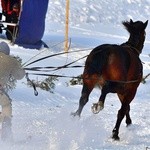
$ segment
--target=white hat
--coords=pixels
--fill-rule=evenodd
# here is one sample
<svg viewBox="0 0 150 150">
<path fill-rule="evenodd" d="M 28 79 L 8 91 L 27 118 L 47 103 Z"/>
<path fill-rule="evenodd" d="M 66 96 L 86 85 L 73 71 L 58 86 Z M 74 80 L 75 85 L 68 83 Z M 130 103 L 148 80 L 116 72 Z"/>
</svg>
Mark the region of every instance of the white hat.
<svg viewBox="0 0 150 150">
<path fill-rule="evenodd" d="M 1 42 L 0 45 L 0 52 L 5 53 L 3 54 L 9 55 L 10 53 L 10 49 L 7 43 L 5 42 Z"/>
</svg>

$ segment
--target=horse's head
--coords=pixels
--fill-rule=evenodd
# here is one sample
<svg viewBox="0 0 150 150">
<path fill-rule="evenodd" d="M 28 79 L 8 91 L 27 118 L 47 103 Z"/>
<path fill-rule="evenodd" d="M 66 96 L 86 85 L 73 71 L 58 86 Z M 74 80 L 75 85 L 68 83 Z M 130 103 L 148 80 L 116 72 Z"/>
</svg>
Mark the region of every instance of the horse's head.
<svg viewBox="0 0 150 150">
<path fill-rule="evenodd" d="M 139 52 L 140 54 L 142 51 L 143 46 L 145 39 L 145 30 L 147 26 L 148 22 L 148 20 L 144 23 L 141 21 L 139 21 L 133 22 L 131 18 L 130 21 L 131 22 L 126 21 L 122 22 L 122 23 L 130 34 L 130 37 L 127 43 L 131 46 L 137 49 Z"/>
</svg>

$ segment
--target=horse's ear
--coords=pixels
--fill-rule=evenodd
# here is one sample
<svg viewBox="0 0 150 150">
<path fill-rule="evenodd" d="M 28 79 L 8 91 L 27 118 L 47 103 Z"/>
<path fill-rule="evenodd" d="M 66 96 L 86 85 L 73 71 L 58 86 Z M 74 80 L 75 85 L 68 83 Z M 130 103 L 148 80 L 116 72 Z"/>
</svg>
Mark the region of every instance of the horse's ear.
<svg viewBox="0 0 150 150">
<path fill-rule="evenodd" d="M 131 24 L 135 23 L 131 20 L 133 19 L 130 19 L 130 24 Z"/>
<path fill-rule="evenodd" d="M 144 24 L 144 30 L 146 28 L 148 24 L 148 19 Z"/>
</svg>

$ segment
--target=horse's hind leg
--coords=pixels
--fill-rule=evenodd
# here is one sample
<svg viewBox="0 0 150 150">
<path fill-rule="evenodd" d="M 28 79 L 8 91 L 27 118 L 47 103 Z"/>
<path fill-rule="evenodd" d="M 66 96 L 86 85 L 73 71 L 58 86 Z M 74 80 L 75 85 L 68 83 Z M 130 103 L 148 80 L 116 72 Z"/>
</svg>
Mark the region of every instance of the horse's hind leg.
<svg viewBox="0 0 150 150">
<path fill-rule="evenodd" d="M 129 112 L 130 112 L 130 105 L 129 105 L 126 115 L 126 122 L 127 126 L 128 126 L 132 124 L 132 120 L 131 120 Z"/>
<path fill-rule="evenodd" d="M 89 96 L 91 92 L 94 87 L 94 84 L 92 87 L 87 85 L 88 84 L 84 84 L 82 90 L 81 96 L 79 102 L 79 106 L 76 112 L 74 113 L 70 113 L 74 116 L 80 116 L 80 115 L 85 104 L 88 102 Z"/>
<path fill-rule="evenodd" d="M 120 125 L 124 117 L 127 113 L 127 112 L 129 109 L 129 104 L 125 104 L 123 103 L 120 110 L 118 112 L 116 124 L 112 132 L 114 132 L 112 134 L 112 138 L 116 140 L 119 140 L 119 135 L 118 137 Z"/>
<path fill-rule="evenodd" d="M 98 102 L 93 104 L 92 108 L 92 112 L 95 114 L 99 113 L 104 107 L 104 104 L 106 96 L 109 92 L 114 92 L 116 87 L 118 86 L 118 83 L 111 81 L 105 81 L 105 83 L 102 88 L 100 97 Z"/>
<path fill-rule="evenodd" d="M 93 106 L 91 108 L 93 113 L 96 114 L 100 112 L 104 107 L 104 103 L 106 96 L 108 92 L 108 88 L 107 85 L 104 85 L 102 88 L 100 97 L 98 102 L 93 104 Z"/>
<path fill-rule="evenodd" d="M 126 94 L 128 95 L 122 94 L 124 95 L 118 94 L 118 96 L 122 104 L 121 108 L 118 112 L 118 114 L 116 124 L 113 130 L 113 134 L 112 138 L 116 140 L 119 140 L 119 135 L 118 137 L 120 125 L 125 115 L 126 117 L 126 121 L 127 125 L 130 125 L 132 122 L 129 114 L 130 110 L 130 103 L 133 99 L 135 95 L 136 92 L 137 91 L 132 89 L 132 93 L 131 90 L 129 93 L 127 90 Z"/>
</svg>

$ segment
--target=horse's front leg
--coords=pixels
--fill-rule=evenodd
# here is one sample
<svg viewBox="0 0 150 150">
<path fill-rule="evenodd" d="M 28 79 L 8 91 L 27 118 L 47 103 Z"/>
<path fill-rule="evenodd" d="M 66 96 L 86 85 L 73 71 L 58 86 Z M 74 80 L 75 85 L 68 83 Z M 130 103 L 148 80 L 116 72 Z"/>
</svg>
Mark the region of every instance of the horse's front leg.
<svg viewBox="0 0 150 150">
<path fill-rule="evenodd" d="M 129 109 L 129 104 L 122 104 L 121 108 L 118 112 L 116 124 L 112 132 L 112 138 L 115 140 L 119 140 L 120 139 L 118 135 L 119 133 L 119 131 L 120 125 L 124 117 L 127 113 Z"/>
</svg>

